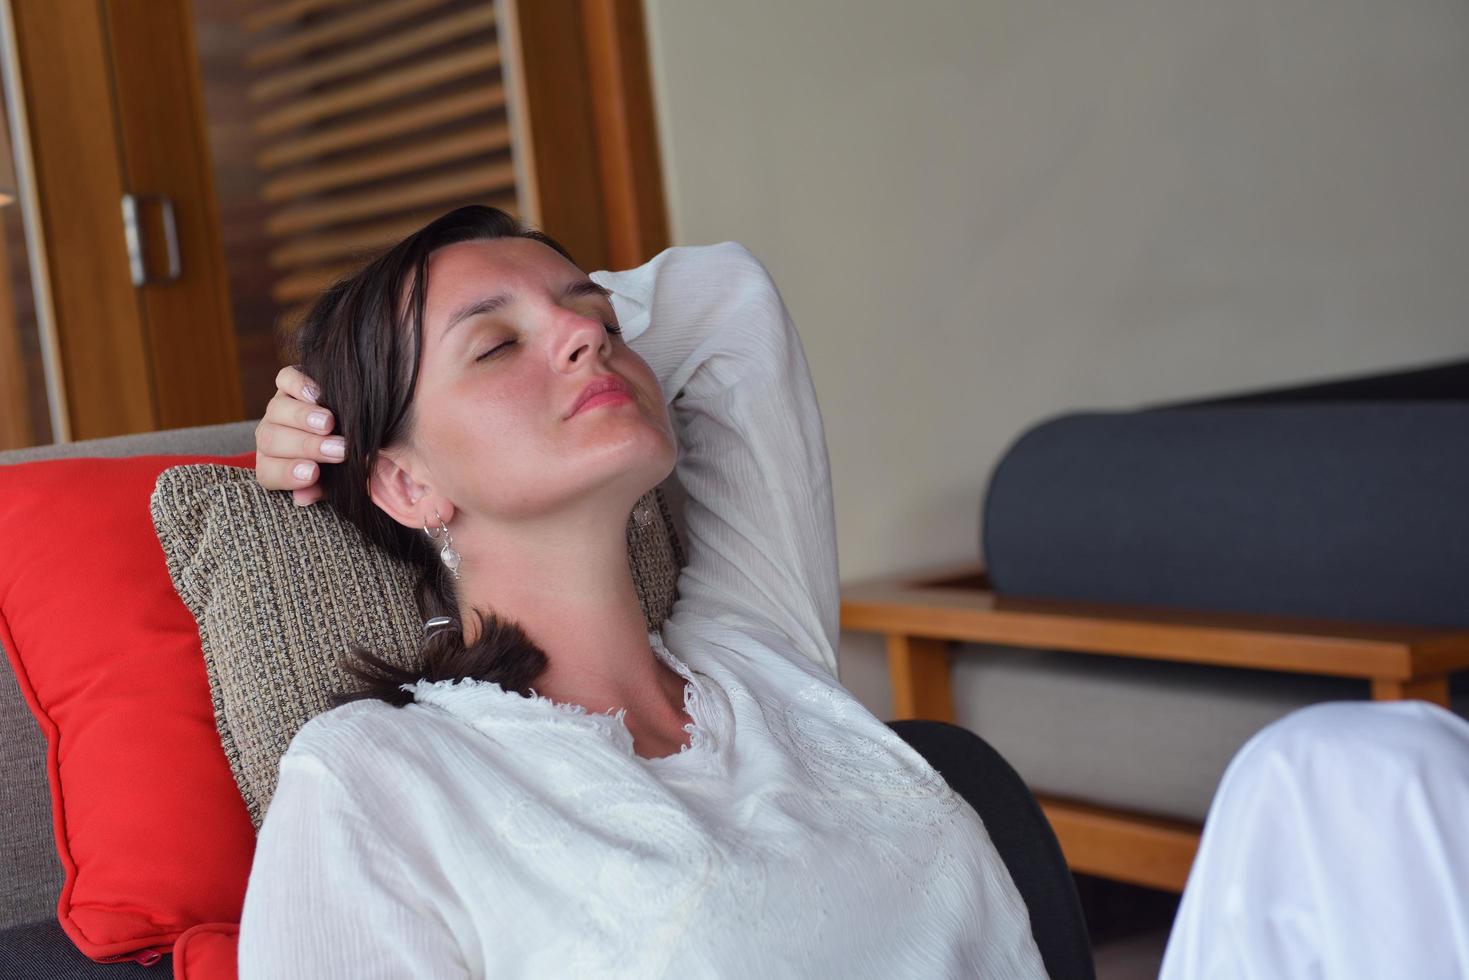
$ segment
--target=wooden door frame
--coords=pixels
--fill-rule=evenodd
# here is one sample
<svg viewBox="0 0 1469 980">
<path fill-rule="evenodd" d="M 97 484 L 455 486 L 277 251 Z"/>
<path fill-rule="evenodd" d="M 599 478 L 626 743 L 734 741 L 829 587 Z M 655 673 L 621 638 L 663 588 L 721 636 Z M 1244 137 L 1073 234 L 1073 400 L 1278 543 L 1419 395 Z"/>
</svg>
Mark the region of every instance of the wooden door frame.
<svg viewBox="0 0 1469 980">
<path fill-rule="evenodd" d="M 22 354 L 20 327 L 15 311 L 9 245 L 4 234 L 0 232 L 0 450 L 25 447 L 31 445 L 33 428 L 29 402 L 28 384 Z"/>
<path fill-rule="evenodd" d="M 566 246 L 584 269 L 624 269 L 639 265 L 670 244 L 642 0 L 500 0 L 500 14 L 524 212 L 529 220 Z"/>
</svg>

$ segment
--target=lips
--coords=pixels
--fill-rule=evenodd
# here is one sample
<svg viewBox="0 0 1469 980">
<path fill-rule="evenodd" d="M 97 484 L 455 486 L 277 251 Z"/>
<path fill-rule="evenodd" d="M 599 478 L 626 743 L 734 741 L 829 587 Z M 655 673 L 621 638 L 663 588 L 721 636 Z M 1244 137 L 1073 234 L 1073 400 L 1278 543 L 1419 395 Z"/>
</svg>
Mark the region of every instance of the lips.
<svg viewBox="0 0 1469 980">
<path fill-rule="evenodd" d="M 574 403 L 567 417 L 573 416 L 587 400 L 597 395 L 610 391 L 620 391 L 632 396 L 633 392 L 626 382 L 618 376 L 610 374 L 596 377 L 584 388 Z"/>
</svg>

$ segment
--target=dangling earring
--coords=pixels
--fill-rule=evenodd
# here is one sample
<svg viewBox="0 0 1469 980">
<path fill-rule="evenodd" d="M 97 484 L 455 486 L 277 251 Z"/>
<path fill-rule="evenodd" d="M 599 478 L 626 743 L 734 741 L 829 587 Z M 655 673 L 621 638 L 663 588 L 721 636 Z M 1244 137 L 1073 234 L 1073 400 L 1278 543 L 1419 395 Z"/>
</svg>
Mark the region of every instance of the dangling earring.
<svg viewBox="0 0 1469 980">
<path fill-rule="evenodd" d="M 646 527 L 653 521 L 653 515 L 651 509 L 644 503 L 640 502 L 633 512 L 633 518 L 637 527 L 641 528 Z"/>
<path fill-rule="evenodd" d="M 435 515 L 439 525 L 437 532 L 430 530 L 424 521 L 423 529 L 430 539 L 437 541 L 442 538 L 443 546 L 440 552 L 440 558 L 456 580 L 460 578 L 459 569 L 461 558 L 458 552 L 452 548 L 452 540 L 448 528 L 436 508 Z"/>
</svg>

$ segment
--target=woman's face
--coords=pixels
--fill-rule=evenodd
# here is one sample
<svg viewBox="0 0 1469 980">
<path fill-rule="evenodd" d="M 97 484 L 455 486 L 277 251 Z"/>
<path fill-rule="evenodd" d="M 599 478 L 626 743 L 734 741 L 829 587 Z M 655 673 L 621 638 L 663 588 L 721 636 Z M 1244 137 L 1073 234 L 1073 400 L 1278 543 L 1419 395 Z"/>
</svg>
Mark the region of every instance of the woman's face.
<svg viewBox="0 0 1469 980">
<path fill-rule="evenodd" d="M 434 494 L 422 507 L 431 522 L 434 505 L 450 520 L 444 500 L 463 517 L 516 522 L 575 509 L 601 520 L 613 504 L 624 521 L 634 502 L 670 474 L 676 461 L 676 444 L 658 379 L 646 362 L 612 331 L 619 327 L 609 297 L 580 270 L 550 247 L 530 239 L 508 238 L 459 243 L 434 251 L 428 261 L 420 372 L 414 399 L 415 425 L 404 466 Z M 570 414 L 584 387 L 595 378 L 611 374 L 628 384 L 632 400 L 613 400 Z"/>
</svg>

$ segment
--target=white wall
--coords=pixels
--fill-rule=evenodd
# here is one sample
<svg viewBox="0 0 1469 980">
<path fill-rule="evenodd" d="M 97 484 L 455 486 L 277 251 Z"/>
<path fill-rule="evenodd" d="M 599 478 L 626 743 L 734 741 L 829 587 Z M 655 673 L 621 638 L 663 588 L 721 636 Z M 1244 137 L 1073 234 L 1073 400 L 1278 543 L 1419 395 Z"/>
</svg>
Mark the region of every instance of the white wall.
<svg viewBox="0 0 1469 980">
<path fill-rule="evenodd" d="M 1108 2 L 874 0 L 646 0 L 667 187 L 676 243 L 744 242 L 771 268 L 801 333 L 814 376 L 831 454 L 843 580 L 978 555 L 980 495 L 992 467 L 1013 438 L 1039 419 L 1075 408 L 1114 407 L 1421 364 L 1469 353 L 1469 8 L 1462 0 L 1115 0 Z M 842 681 L 882 718 L 890 704 L 880 640 L 850 631 L 842 638 Z"/>
</svg>

